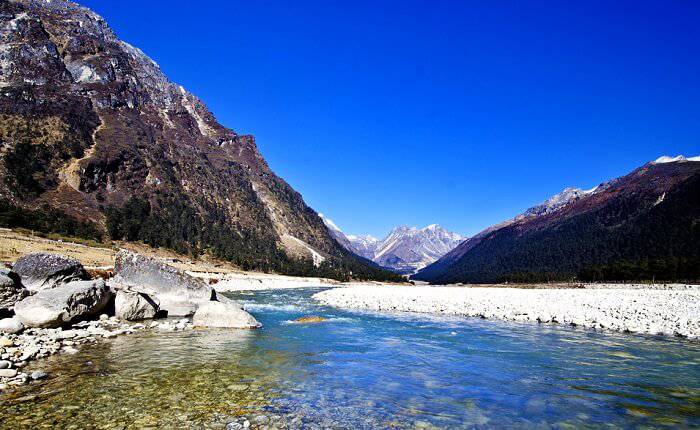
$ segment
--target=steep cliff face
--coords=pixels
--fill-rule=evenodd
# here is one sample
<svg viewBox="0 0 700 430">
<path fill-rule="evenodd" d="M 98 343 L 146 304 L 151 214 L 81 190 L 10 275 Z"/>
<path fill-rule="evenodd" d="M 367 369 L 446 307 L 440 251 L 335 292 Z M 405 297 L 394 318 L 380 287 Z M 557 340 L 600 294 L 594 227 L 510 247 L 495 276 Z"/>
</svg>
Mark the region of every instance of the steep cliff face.
<svg viewBox="0 0 700 430">
<path fill-rule="evenodd" d="M 294 272 L 320 271 L 383 276 L 339 246 L 316 213 L 305 204 L 301 196 L 272 172 L 258 151 L 253 136 L 240 135 L 220 125 L 199 99 L 169 80 L 146 54 L 118 39 L 100 16 L 69 1 L 14 0 L 0 3 L 0 196 L 3 206 L 25 211 L 49 210 L 118 238 L 137 240 L 190 252 L 208 251 L 248 268 Z"/>
</svg>

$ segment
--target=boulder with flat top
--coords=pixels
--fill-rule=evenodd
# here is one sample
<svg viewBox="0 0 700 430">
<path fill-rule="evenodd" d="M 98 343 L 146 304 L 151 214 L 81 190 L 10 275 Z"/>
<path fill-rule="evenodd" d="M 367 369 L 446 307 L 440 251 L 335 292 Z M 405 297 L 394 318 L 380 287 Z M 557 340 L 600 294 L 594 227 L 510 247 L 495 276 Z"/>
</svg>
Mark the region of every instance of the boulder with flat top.
<svg viewBox="0 0 700 430">
<path fill-rule="evenodd" d="M 21 282 L 24 287 L 32 291 L 38 291 L 55 287 L 69 282 L 87 279 L 87 275 L 81 263 L 75 259 L 56 254 L 46 253 L 30 253 L 19 258 L 15 263 L 12 270 L 21 278 Z"/>
</svg>

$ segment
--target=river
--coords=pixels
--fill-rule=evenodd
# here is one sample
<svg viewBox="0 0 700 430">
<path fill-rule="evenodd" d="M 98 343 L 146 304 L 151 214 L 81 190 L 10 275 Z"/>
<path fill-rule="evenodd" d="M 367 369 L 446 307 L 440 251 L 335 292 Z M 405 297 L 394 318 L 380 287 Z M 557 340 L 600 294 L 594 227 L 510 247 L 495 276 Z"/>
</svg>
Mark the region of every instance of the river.
<svg viewBox="0 0 700 430">
<path fill-rule="evenodd" d="M 517 323 L 413 314 L 383 314 L 341 310 L 318 305 L 310 296 L 319 289 L 296 289 L 233 294 L 264 326 L 258 331 L 202 330 L 168 333 L 150 332 L 120 337 L 84 347 L 77 355 L 60 355 L 32 364 L 32 369 L 40 368 L 49 372 L 49 379 L 0 398 L 0 427 L 9 429 L 36 428 L 222 428 L 248 424 L 253 428 L 343 428 L 354 429 L 401 428 L 593 428 L 700 427 L 700 344 L 696 341 L 601 332 L 549 324 Z M 294 324 L 296 317 L 318 315 L 327 320 L 316 324 Z"/>
</svg>

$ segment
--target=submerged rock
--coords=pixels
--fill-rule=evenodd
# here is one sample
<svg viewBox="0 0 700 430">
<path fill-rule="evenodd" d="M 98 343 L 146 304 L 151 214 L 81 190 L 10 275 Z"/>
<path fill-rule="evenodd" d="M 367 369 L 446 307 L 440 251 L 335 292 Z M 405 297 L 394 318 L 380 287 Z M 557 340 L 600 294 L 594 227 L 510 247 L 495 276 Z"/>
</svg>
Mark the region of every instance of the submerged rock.
<svg viewBox="0 0 700 430">
<path fill-rule="evenodd" d="M 158 300 L 160 304 L 160 309 L 167 312 L 167 316 L 189 316 L 194 314 L 200 304 L 207 303 L 217 297 L 214 291 L 205 281 L 193 277 L 173 267 L 150 258 L 124 250 L 119 250 L 115 260 L 115 276 L 111 284 L 117 289 L 128 288 L 132 290 L 144 293 Z"/>
<path fill-rule="evenodd" d="M 219 302 L 217 301 L 213 301 L 200 305 L 193 317 L 193 323 L 195 327 L 237 328 L 258 328 L 262 325 L 250 314 L 241 308 L 242 307 L 234 301 Z"/>
<path fill-rule="evenodd" d="M 85 317 L 96 314 L 105 307 L 112 294 L 102 279 L 93 281 L 76 281 L 50 289 L 44 290 L 19 302 L 15 306 L 15 311 L 19 319 L 25 326 L 34 327 L 58 327 Z"/>
<path fill-rule="evenodd" d="M 158 299 L 151 298 L 148 294 L 124 290 L 120 290 L 116 292 L 115 305 L 115 316 L 119 319 L 131 321 L 146 319 L 155 317 L 159 310 L 159 303 Z"/>
<path fill-rule="evenodd" d="M 326 318 L 318 316 L 304 316 L 306 317 L 301 317 L 294 320 L 293 322 L 302 324 L 307 323 L 318 323 L 323 322 L 327 320 Z"/>
<path fill-rule="evenodd" d="M 37 370 L 37 371 L 32 372 L 30 376 L 32 380 L 37 380 L 44 379 L 49 376 L 48 375 L 47 373 L 41 370 Z"/>
<path fill-rule="evenodd" d="M 87 275 L 81 263 L 75 259 L 55 254 L 45 253 L 30 253 L 18 259 L 13 267 L 13 271 L 17 273 L 21 278 L 22 285 L 28 289 L 34 291 L 38 291 L 53 288 L 72 281 L 87 279 Z"/>
</svg>

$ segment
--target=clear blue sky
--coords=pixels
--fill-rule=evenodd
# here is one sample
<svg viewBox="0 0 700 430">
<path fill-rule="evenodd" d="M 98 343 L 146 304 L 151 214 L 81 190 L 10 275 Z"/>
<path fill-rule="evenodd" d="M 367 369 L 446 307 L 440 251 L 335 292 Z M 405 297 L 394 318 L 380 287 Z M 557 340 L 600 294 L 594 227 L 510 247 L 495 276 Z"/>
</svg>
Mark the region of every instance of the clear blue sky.
<svg viewBox="0 0 700 430">
<path fill-rule="evenodd" d="M 252 133 L 273 170 L 301 192 L 309 205 L 333 219 L 345 232 L 383 235 L 396 224 L 423 226 L 434 222 L 466 235 L 517 214 L 567 186 L 590 187 L 626 172 L 661 155 L 700 155 L 700 2 L 692 1 L 380 1 L 331 2 L 327 1 L 180 1 L 86 0 L 80 2 L 102 15 L 122 39 L 145 50 L 171 79 L 201 98 L 223 124 L 241 133 Z"/>
</svg>

